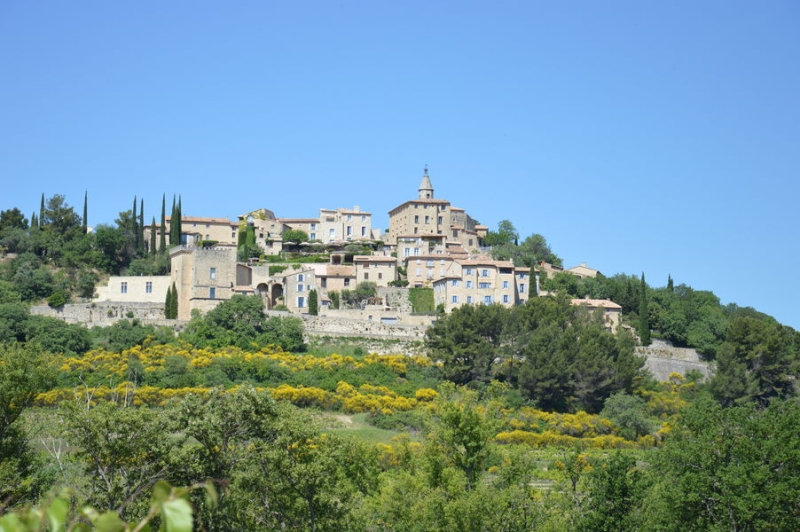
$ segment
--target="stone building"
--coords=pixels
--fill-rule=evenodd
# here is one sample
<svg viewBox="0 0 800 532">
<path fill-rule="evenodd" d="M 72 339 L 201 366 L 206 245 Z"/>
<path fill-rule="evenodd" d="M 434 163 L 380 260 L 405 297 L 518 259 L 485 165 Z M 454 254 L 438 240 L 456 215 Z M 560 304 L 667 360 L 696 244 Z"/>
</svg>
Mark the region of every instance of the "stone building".
<svg viewBox="0 0 800 532">
<path fill-rule="evenodd" d="M 435 247 L 446 248 L 449 242 L 458 242 L 466 249 L 477 249 L 480 245 L 480 240 L 486 233 L 486 227 L 480 225 L 462 209 L 451 206 L 449 201 L 435 198 L 433 187 L 426 168 L 419 187 L 417 199 L 408 201 L 389 211 L 389 229 L 384 238 L 387 244 L 396 248 L 398 257 L 406 256 L 407 250 L 419 249 L 419 254 L 426 253 Z"/>
<path fill-rule="evenodd" d="M 446 312 L 464 304 L 500 304 L 508 307 L 524 303 L 528 298 L 530 287 L 530 268 L 516 267 L 510 261 L 497 261 L 485 258 L 453 260 L 443 275 L 432 282 L 434 292 L 435 304 L 443 306 Z"/>
<path fill-rule="evenodd" d="M 163 276 L 114 276 L 110 277 L 106 286 L 96 288 L 95 300 L 99 302 L 112 301 L 122 303 L 153 303 L 164 304 L 167 291 L 171 284 L 171 278 L 168 274 Z"/>
</svg>

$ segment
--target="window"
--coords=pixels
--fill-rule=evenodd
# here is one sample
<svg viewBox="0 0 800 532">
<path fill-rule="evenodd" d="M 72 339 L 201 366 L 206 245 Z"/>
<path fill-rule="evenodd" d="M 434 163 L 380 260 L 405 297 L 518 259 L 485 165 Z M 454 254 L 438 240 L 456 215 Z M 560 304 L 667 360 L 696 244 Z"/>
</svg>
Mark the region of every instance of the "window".
<svg viewBox="0 0 800 532">
<path fill-rule="evenodd" d="M 438 219 L 438 224 L 443 224 L 443 217 L 439 216 Z"/>
<path fill-rule="evenodd" d="M 503 295 L 503 303 L 508 304 L 509 302 L 509 297 L 506 293 L 506 295 Z"/>
<path fill-rule="evenodd" d="M 366 217 L 367 219 L 366 215 L 362 215 L 361 218 L 361 222 L 364 223 L 366 222 Z"/>
<path fill-rule="evenodd" d="M 519 273 L 519 279 L 524 279 L 526 278 L 526 274 L 524 273 Z"/>
<path fill-rule="evenodd" d="M 346 228 L 346 235 L 348 236 L 352 236 L 353 233 L 352 226 L 349 226 L 349 224 Z"/>
<path fill-rule="evenodd" d="M 524 283 L 519 285 L 519 292 L 521 293 L 525 293 L 525 290 L 526 286 Z"/>
<path fill-rule="evenodd" d="M 502 284 L 502 288 L 504 289 L 508 289 L 509 287 L 509 281 L 503 281 Z"/>
<path fill-rule="evenodd" d="M 459 303 L 458 302 L 458 296 L 454 295 L 451 298 L 451 302 L 455 304 Z"/>
<path fill-rule="evenodd" d="M 350 280 L 349 278 L 345 278 L 344 281 L 344 286 L 346 287 L 350 286 Z"/>
<path fill-rule="evenodd" d="M 152 282 L 148 281 L 147 281 L 146 284 L 145 289 L 146 293 L 152 293 L 152 287 L 153 289 Z"/>
<path fill-rule="evenodd" d="M 303 308 L 305 305 L 305 298 L 301 296 L 300 295 L 297 299 L 297 307 L 299 308 Z"/>
<path fill-rule="evenodd" d="M 419 223 L 419 217 L 420 216 L 416 215 L 414 217 L 414 222 L 415 224 Z"/>
<path fill-rule="evenodd" d="M 380 271 L 378 274 L 378 279 L 382 279 L 382 274 Z"/>
<path fill-rule="evenodd" d="M 441 205 L 440 209 L 441 211 L 445 211 L 446 210 L 446 206 L 445 205 Z"/>
<path fill-rule="evenodd" d="M 489 270 L 487 269 L 483 269 L 481 273 L 481 276 L 484 277 L 488 277 L 489 275 Z"/>
<path fill-rule="evenodd" d="M 427 277 L 428 279 L 432 279 L 434 274 L 434 272 L 433 268 L 428 268 L 427 271 Z"/>
<path fill-rule="evenodd" d="M 304 279 L 304 274 L 298 274 L 298 282 L 302 282 L 306 279 Z"/>
<path fill-rule="evenodd" d="M 323 277 L 320 281 L 320 284 L 322 288 L 327 288 L 327 278 Z"/>
<path fill-rule="evenodd" d="M 206 228 L 209 228 L 210 226 L 209 222 L 208 224 L 207 222 L 205 225 Z"/>
<path fill-rule="evenodd" d="M 425 224 L 428 224 L 430 221 L 430 217 L 426 215 L 425 218 Z"/>
<path fill-rule="evenodd" d="M 408 257 L 409 255 L 410 257 L 410 252 L 411 252 L 410 248 L 406 247 L 404 250 L 404 256 Z"/>
<path fill-rule="evenodd" d="M 315 223 L 311 223 L 310 226 L 310 230 L 314 231 L 315 230 L 317 229 L 317 224 Z"/>
<path fill-rule="evenodd" d="M 312 240 L 316 240 L 316 233 L 310 233 L 309 235 L 309 239 Z"/>
<path fill-rule="evenodd" d="M 492 296 L 488 295 L 486 296 L 484 296 L 483 303 L 486 304 L 492 304 Z"/>
<path fill-rule="evenodd" d="M 482 289 L 487 289 L 491 288 L 491 283 L 487 282 L 480 282 L 479 284 L 479 288 Z"/>
<path fill-rule="evenodd" d="M 466 288 L 469 289 L 473 288 L 473 282 L 471 280 L 467 280 L 466 283 Z"/>
<path fill-rule="evenodd" d="M 421 276 L 421 268 L 416 268 L 415 271 L 416 278 L 417 277 Z"/>
<path fill-rule="evenodd" d="M 472 269 L 470 268 L 466 268 L 464 272 L 465 275 L 472 275 L 473 273 Z"/>
<path fill-rule="evenodd" d="M 236 232 L 232 232 L 232 234 L 231 238 L 234 239 L 236 238 Z"/>
<path fill-rule="evenodd" d="M 361 229 L 361 237 L 366 236 L 366 232 L 367 228 L 362 226 Z"/>
<path fill-rule="evenodd" d="M 420 255 L 420 248 L 414 248 L 414 255 L 416 256 Z"/>
<path fill-rule="evenodd" d="M 209 298 L 211 299 L 215 299 L 216 297 L 216 288 L 214 287 L 210 287 L 209 290 Z"/>
<path fill-rule="evenodd" d="M 297 286 L 297 290 L 298 292 L 302 292 L 304 289 L 304 288 L 303 284 L 298 284 Z"/>
<path fill-rule="evenodd" d="M 336 236 L 336 230 L 335 228 L 331 228 L 330 230 L 329 228 L 329 237 L 331 238 L 335 238 Z"/>
<path fill-rule="evenodd" d="M 427 260 L 426 262 L 426 266 L 430 268 L 431 267 L 433 267 L 434 263 L 434 261 L 432 260 Z"/>
<path fill-rule="evenodd" d="M 451 286 L 453 287 L 457 287 L 459 285 L 459 281 L 457 279 L 453 279 L 452 281 L 451 279 Z"/>
<path fill-rule="evenodd" d="M 418 228 L 416 227 L 414 227 L 414 234 L 417 234 L 418 232 Z"/>
<path fill-rule="evenodd" d="M 125 294 L 127 293 L 127 282 L 121 282 L 120 289 L 120 293 Z"/>
<path fill-rule="evenodd" d="M 210 280 L 211 279 L 216 279 L 216 274 L 217 272 L 215 267 L 211 267 L 209 271 Z"/>
<path fill-rule="evenodd" d="M 467 302 L 468 304 L 472 304 L 473 302 L 473 297 L 471 296 L 467 296 Z"/>
<path fill-rule="evenodd" d="M 364 277 L 363 275 L 364 280 L 368 280 L 369 278 L 369 274 L 368 272 L 364 272 Z"/>
</svg>

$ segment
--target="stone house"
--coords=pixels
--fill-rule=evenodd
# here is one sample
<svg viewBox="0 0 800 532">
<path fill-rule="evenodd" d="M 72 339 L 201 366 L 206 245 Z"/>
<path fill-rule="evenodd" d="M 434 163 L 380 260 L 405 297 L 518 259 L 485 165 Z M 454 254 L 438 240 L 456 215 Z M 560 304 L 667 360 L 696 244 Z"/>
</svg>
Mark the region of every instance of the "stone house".
<svg viewBox="0 0 800 532">
<path fill-rule="evenodd" d="M 453 309 L 464 304 L 500 304 L 508 307 L 520 304 L 527 300 L 530 287 L 530 268 L 516 267 L 509 261 L 497 261 L 485 258 L 453 260 L 443 275 L 433 282 L 435 303 L 444 307 L 445 312 L 449 312 Z"/>
<path fill-rule="evenodd" d="M 614 333 L 618 332 L 621 322 L 621 313 L 622 307 L 609 299 L 594 299 L 587 298 L 583 299 L 571 299 L 572 305 L 587 307 L 591 311 L 599 311 L 603 313 L 604 327 Z"/>
</svg>

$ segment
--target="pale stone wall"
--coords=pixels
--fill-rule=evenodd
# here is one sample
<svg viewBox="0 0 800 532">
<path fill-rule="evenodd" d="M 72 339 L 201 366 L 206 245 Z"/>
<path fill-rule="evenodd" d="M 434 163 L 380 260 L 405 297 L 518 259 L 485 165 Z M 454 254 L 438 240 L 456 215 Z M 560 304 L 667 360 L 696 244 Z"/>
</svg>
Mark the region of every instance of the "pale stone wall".
<svg viewBox="0 0 800 532">
<path fill-rule="evenodd" d="M 637 354 L 647 357 L 645 367 L 652 372 L 656 380 L 663 381 L 668 379 L 670 373 L 674 372 L 683 375 L 690 370 L 695 369 L 701 372 L 704 376 L 709 377 L 712 373 L 710 364 L 701 360 L 700 355 L 693 348 L 682 348 L 674 347 L 664 340 L 654 339 L 649 347 L 637 347 Z"/>
<path fill-rule="evenodd" d="M 164 321 L 171 324 L 174 320 L 164 320 L 164 301 L 159 304 L 150 303 L 98 301 L 89 303 L 67 304 L 57 310 L 46 305 L 31 307 L 31 314 L 57 318 L 69 323 L 79 323 L 90 327 L 95 325 L 104 326 L 110 325 L 122 319 L 138 319 L 145 323 Z"/>
<path fill-rule="evenodd" d="M 164 303 L 167 291 L 171 283 L 170 275 L 163 276 L 110 276 L 106 287 L 97 287 L 96 301 L 111 301 L 123 303 L 132 302 Z"/>
</svg>

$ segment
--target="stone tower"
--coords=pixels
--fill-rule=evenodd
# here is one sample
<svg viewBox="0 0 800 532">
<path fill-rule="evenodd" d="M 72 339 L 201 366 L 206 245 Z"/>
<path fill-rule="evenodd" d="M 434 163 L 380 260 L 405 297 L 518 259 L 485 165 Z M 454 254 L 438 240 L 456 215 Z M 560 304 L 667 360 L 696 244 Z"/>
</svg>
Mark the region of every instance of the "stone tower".
<svg viewBox="0 0 800 532">
<path fill-rule="evenodd" d="M 428 169 L 426 165 L 424 169 L 424 173 L 419 189 L 419 200 L 434 199 L 434 190 L 432 184 L 428 175 Z"/>
</svg>

